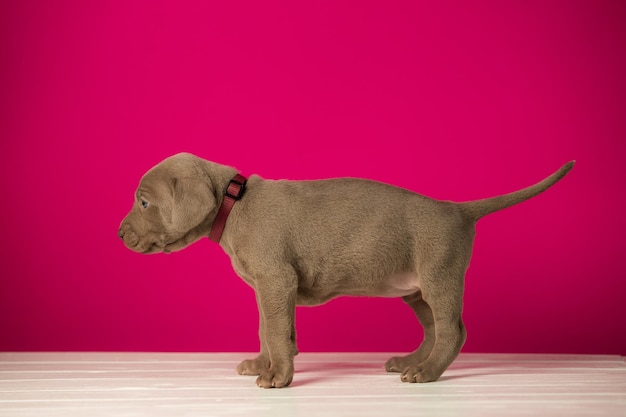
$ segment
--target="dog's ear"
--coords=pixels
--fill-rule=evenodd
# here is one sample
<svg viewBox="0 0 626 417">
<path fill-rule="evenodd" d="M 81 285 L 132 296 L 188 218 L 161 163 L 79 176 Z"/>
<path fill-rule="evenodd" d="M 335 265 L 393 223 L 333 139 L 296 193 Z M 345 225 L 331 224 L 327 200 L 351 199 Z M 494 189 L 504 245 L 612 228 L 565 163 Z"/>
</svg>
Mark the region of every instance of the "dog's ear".
<svg viewBox="0 0 626 417">
<path fill-rule="evenodd" d="M 210 183 L 206 180 L 195 178 L 185 178 L 173 177 L 170 181 L 171 192 L 172 196 L 171 217 L 172 230 L 179 233 L 187 232 L 200 224 L 206 217 L 216 207 L 216 200 Z"/>
</svg>

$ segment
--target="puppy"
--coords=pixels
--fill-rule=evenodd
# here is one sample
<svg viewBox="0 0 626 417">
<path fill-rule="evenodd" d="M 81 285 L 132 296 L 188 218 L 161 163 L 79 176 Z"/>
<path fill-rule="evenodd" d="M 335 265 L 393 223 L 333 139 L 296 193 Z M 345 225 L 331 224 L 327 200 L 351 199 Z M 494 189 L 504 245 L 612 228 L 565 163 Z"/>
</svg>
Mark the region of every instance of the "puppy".
<svg viewBox="0 0 626 417">
<path fill-rule="evenodd" d="M 470 261 L 477 219 L 535 196 L 553 185 L 569 172 L 575 162 L 570 162 L 542 181 L 523 190 L 497 197 L 462 203 L 434 200 L 407 190 L 365 179 L 345 178 L 314 181 L 272 181 L 253 175 L 247 180 L 233 169 L 184 153 L 169 157 L 148 171 L 141 180 L 132 209 L 120 224 L 119 235 L 129 249 L 143 254 L 177 251 L 206 236 L 216 241 L 230 257 L 236 273 L 255 290 L 259 310 L 261 351 L 256 358 L 243 361 L 236 369 L 241 375 L 258 375 L 257 385 L 264 388 L 289 386 L 294 375 L 294 357 L 297 353 L 294 319 L 296 305 L 319 305 L 339 295 L 400 297 L 413 309 L 424 329 L 424 339 L 418 349 L 406 356 L 390 358 L 385 365 L 387 371 L 400 373 L 404 382 L 428 382 L 437 380 L 457 356 L 466 339 L 466 331 L 461 317 L 464 277 Z"/>
</svg>

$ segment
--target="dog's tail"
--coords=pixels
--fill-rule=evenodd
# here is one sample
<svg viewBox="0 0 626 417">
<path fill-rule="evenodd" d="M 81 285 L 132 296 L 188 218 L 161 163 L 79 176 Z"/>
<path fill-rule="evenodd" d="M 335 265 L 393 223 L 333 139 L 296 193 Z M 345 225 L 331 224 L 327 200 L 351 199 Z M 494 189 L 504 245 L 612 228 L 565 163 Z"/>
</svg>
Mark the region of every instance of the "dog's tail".
<svg viewBox="0 0 626 417">
<path fill-rule="evenodd" d="M 543 192 L 552 186 L 565 176 L 570 171 L 574 165 L 575 161 L 570 161 L 562 166 L 558 171 L 536 184 L 521 190 L 500 196 L 461 203 L 459 204 L 469 216 L 475 220 L 477 220 L 484 216 L 499 210 L 506 208 L 524 201 L 533 197 Z"/>
</svg>

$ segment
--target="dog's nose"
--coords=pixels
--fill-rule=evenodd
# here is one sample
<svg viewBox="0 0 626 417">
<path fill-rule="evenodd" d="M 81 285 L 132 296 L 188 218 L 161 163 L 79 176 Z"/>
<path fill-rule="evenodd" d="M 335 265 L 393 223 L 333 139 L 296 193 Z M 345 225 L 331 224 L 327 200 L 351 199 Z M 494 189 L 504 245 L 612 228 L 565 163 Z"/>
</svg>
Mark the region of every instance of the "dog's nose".
<svg viewBox="0 0 626 417">
<path fill-rule="evenodd" d="M 121 229 L 120 230 L 119 228 L 118 235 L 122 240 L 125 234 L 125 232 Z"/>
</svg>

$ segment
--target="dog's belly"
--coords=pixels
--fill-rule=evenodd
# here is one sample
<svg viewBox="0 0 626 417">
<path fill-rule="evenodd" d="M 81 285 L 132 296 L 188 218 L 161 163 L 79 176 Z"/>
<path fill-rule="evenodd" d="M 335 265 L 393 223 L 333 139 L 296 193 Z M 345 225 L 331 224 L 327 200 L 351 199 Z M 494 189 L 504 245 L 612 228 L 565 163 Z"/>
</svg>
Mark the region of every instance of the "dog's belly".
<svg viewBox="0 0 626 417">
<path fill-rule="evenodd" d="M 320 305 L 332 299 L 342 295 L 355 296 L 384 297 L 392 298 L 405 296 L 413 294 L 420 290 L 420 284 L 418 275 L 414 273 L 404 273 L 400 274 L 396 274 L 380 280 L 378 285 L 374 285 L 370 282 L 368 286 L 361 286 L 353 285 L 349 282 L 343 282 L 344 285 L 340 285 L 334 288 L 328 288 L 318 287 L 314 290 L 310 288 L 299 287 L 297 295 L 297 304 L 309 306 Z"/>
<path fill-rule="evenodd" d="M 379 294 L 372 294 L 374 295 L 384 297 L 400 297 L 413 294 L 420 290 L 420 285 L 419 276 L 414 273 L 403 273 L 401 274 L 396 274 L 389 277 L 382 282 L 382 286 Z"/>
</svg>

